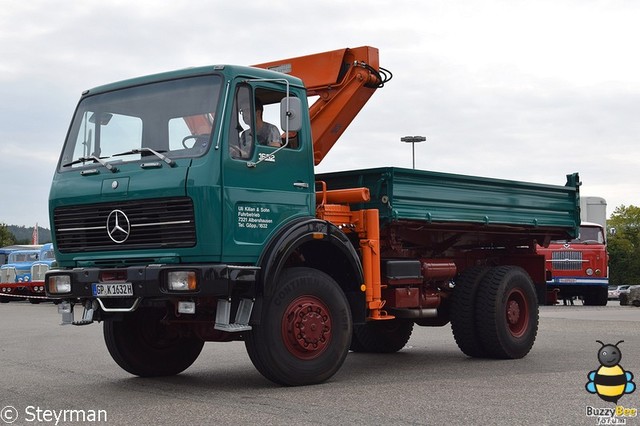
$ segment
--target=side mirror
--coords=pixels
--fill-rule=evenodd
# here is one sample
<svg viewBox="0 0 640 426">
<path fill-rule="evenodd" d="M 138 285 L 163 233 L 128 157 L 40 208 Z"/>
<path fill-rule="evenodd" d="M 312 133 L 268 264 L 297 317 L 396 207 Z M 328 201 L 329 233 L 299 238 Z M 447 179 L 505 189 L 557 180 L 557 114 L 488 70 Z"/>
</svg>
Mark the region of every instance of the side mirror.
<svg viewBox="0 0 640 426">
<path fill-rule="evenodd" d="M 280 104 L 281 128 L 286 132 L 292 131 L 296 132 L 300 130 L 302 126 L 302 115 L 301 102 L 299 98 L 290 96 L 282 99 Z"/>
<path fill-rule="evenodd" d="M 91 123 L 96 123 L 99 119 L 99 124 L 102 125 L 106 125 L 109 123 L 113 116 L 114 115 L 110 113 L 106 113 L 96 114 L 95 113 L 90 116 L 89 121 Z"/>
</svg>

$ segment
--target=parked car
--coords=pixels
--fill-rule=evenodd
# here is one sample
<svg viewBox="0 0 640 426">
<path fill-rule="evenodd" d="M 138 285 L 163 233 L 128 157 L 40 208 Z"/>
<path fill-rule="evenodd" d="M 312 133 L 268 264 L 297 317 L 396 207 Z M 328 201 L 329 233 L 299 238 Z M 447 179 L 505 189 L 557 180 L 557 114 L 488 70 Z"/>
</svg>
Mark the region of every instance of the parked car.
<svg viewBox="0 0 640 426">
<path fill-rule="evenodd" d="M 631 304 L 635 301 L 638 304 L 634 304 L 634 306 L 640 306 L 640 285 L 632 285 L 627 288 L 620 291 L 619 295 L 620 305 L 624 305 L 623 306 Z M 631 293 L 633 290 L 633 299 Z"/>
<path fill-rule="evenodd" d="M 631 286 L 629 285 L 620 285 L 618 286 L 609 286 L 608 291 L 608 300 L 618 300 L 619 298 L 620 293 L 622 290 L 626 290 Z"/>
<path fill-rule="evenodd" d="M 627 306 L 628 305 L 632 305 L 638 307 L 640 307 L 640 285 L 632 285 L 624 294 Z M 622 306 L 622 299 L 620 299 L 620 303 Z"/>
</svg>

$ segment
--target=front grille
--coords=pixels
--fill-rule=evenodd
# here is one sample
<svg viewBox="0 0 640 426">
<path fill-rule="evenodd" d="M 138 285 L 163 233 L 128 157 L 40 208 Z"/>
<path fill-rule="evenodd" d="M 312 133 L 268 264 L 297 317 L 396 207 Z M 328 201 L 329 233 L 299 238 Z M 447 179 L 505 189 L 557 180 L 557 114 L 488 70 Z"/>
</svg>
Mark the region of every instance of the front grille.
<svg viewBox="0 0 640 426">
<path fill-rule="evenodd" d="M 552 266 L 553 270 L 560 271 L 572 271 L 581 270 L 583 261 L 582 252 L 569 250 L 570 251 L 556 251 L 552 253 Z"/>
<path fill-rule="evenodd" d="M 179 198 L 142 200 L 59 207 L 54 210 L 54 226 L 58 249 L 63 253 L 125 250 L 151 248 L 168 248 L 193 247 L 196 243 L 193 203 L 190 198 L 183 197 Z"/>
<path fill-rule="evenodd" d="M 49 266 L 45 264 L 34 264 L 31 268 L 31 280 L 34 281 L 43 281 L 45 276 L 45 273 L 49 270 Z"/>
<path fill-rule="evenodd" d="M 7 283 L 12 283 L 16 282 L 16 276 L 17 278 L 16 269 L 13 267 L 7 267 L 0 269 L 0 282 Z"/>
</svg>

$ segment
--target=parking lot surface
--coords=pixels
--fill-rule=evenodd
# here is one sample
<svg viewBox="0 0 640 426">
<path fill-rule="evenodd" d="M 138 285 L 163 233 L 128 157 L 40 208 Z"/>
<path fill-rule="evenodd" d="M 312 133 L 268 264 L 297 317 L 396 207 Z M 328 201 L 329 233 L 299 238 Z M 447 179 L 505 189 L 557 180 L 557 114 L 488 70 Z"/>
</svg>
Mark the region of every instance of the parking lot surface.
<svg viewBox="0 0 640 426">
<path fill-rule="evenodd" d="M 100 324 L 81 327 L 59 326 L 60 319 L 53 304 L 30 305 L 24 301 L 0 305 L 0 424 L 50 424 L 173 425 L 177 424 L 268 425 L 545 425 L 597 425 L 600 418 L 587 415 L 589 408 L 615 408 L 616 404 L 604 400 L 586 390 L 589 372 L 599 369 L 598 351 L 602 346 L 595 340 L 618 345 L 623 355 L 618 365 L 640 377 L 640 309 L 611 302 L 606 307 L 564 306 L 541 307 L 538 337 L 531 354 L 520 360 L 484 360 L 467 358 L 456 346 L 449 326 L 437 328 L 416 327 L 407 346 L 396 354 L 350 354 L 342 368 L 331 380 L 320 385 L 294 388 L 279 387 L 266 380 L 254 369 L 241 342 L 207 343 L 195 365 L 176 377 L 145 379 L 132 376 L 120 369 L 107 353 Z M 617 406 L 640 409 L 640 390 L 621 396 Z M 629 424 L 640 424 L 640 417 L 617 417 Z"/>
</svg>

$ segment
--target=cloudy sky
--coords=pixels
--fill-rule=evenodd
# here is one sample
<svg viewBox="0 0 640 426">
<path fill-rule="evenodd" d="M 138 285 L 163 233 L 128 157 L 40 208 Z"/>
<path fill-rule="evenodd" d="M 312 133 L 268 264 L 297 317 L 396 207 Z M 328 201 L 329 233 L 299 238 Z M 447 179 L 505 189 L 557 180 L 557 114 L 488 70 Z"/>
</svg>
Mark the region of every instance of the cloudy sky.
<svg viewBox="0 0 640 426">
<path fill-rule="evenodd" d="M 458 1 L 406 0 L 295 1 L 141 0 L 0 0 L 0 223 L 49 227 L 47 204 L 49 185 L 75 104 L 83 90 L 112 81 L 191 66 L 228 63 L 245 65 L 341 48 L 369 45 L 379 48 L 381 65 L 394 73 L 394 80 L 376 93 L 320 166 L 318 172 L 381 166 L 411 167 L 411 146 L 400 142 L 404 135 L 425 135 L 428 142 L 416 145 L 416 168 L 439 171 L 563 185 L 566 173 L 581 172 L 582 194 L 607 198 L 609 215 L 619 204 L 640 206 L 640 54 L 640 1 L 543 0 L 462 0 Z"/>
</svg>

